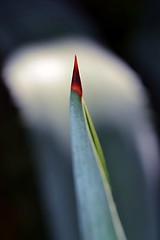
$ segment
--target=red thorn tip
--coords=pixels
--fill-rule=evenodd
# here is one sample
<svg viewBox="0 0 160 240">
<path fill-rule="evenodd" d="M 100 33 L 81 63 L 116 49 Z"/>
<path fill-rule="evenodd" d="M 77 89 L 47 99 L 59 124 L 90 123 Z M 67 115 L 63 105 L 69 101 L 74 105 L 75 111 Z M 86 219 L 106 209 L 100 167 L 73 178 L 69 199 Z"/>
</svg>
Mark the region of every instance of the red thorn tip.
<svg viewBox="0 0 160 240">
<path fill-rule="evenodd" d="M 74 68 L 77 69 L 78 69 L 78 65 L 77 56 L 75 54 L 74 64 Z"/>
<path fill-rule="evenodd" d="M 75 56 L 74 64 L 73 73 L 71 86 L 71 90 L 75 91 L 81 98 L 82 95 L 82 89 L 80 76 L 79 72 L 78 63 L 76 55 Z"/>
</svg>

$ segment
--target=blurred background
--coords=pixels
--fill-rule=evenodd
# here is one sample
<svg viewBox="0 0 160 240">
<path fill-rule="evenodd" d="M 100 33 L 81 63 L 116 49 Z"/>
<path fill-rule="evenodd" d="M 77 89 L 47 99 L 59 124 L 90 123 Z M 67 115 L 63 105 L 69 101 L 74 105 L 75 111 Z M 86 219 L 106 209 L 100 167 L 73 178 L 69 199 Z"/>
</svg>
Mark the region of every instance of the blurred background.
<svg viewBox="0 0 160 240">
<path fill-rule="evenodd" d="M 62 132 L 59 140 L 59 132 L 56 127 L 50 135 L 52 127 L 49 122 L 40 122 L 38 127 L 35 120 L 30 120 L 31 112 L 21 111 L 28 102 L 21 103 L 23 92 L 20 85 L 19 90 L 12 90 L 12 85 L 5 81 L 3 71 L 12 55 L 30 45 L 36 48 L 37 44 L 54 41 L 58 43 L 69 37 L 77 39 L 88 38 L 102 46 L 105 49 L 109 49 L 126 62 L 140 76 L 139 80 L 146 92 L 150 108 L 148 111 L 152 113 L 152 124 L 159 143 L 160 125 L 159 117 L 160 115 L 160 100 L 159 96 L 160 88 L 160 69 L 159 65 L 160 55 L 160 0 L 97 0 L 93 1 L 87 0 L 7 0 L 0 0 L 0 7 L 0 126 L 0 235 L 0 239 L 5 240 L 13 239 L 18 240 L 27 239 L 60 240 L 79 239 L 79 235 L 73 187 L 72 170 L 70 161 L 62 162 L 59 167 L 59 159 L 65 159 L 70 158 L 70 153 L 66 150 L 66 146 L 61 147 Z M 59 175 L 66 176 L 66 186 Z M 72 59 L 70 59 L 69 73 L 71 73 L 72 69 Z M 103 128 L 99 126 L 99 132 L 103 135 Z M 16 98 L 16 92 L 21 94 L 21 98 Z M 43 158 L 41 162 L 36 162 L 38 158 Z M 44 148 L 43 153 L 36 150 Z M 52 197 L 52 187 L 55 191 Z M 47 166 L 44 160 L 47 158 Z M 53 157 L 55 160 L 53 165 L 52 161 Z M 60 205 L 59 199 L 63 200 Z M 17 65 L 21 70 L 21 65 Z M 15 62 L 13 58 L 11 62 Z M 36 107 L 32 111 L 36 111 Z M 58 208 L 61 208 L 59 213 Z M 52 210 L 52 203 L 54 206 Z M 68 205 L 70 208 L 66 209 Z"/>
</svg>

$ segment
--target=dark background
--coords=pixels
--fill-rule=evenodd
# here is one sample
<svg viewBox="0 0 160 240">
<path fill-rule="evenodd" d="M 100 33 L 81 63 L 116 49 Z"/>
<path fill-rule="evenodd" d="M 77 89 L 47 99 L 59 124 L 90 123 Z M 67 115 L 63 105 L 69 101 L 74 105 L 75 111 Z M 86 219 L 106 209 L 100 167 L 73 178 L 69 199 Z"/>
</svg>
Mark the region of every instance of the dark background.
<svg viewBox="0 0 160 240">
<path fill-rule="evenodd" d="M 0 5 L 0 69 L 2 70 L 5 59 L 14 51 L 19 47 L 29 43 L 72 35 L 80 36 L 78 35 L 88 36 L 99 41 L 103 45 L 110 48 L 123 59 L 130 64 L 131 67 L 136 70 L 141 77 L 142 83 L 146 89 L 154 113 L 155 127 L 159 134 L 160 98 L 159 99 L 160 86 L 160 69 L 159 65 L 160 59 L 160 0 L 97 0 L 93 1 L 87 0 L 64 0 L 58 1 L 50 0 L 44 1 L 28 0 L 19 0 L 7 1 L 1 0 Z M 4 240 L 15 239 L 47 239 L 47 233 L 45 229 L 41 211 L 32 163 L 32 157 L 28 149 L 25 137 L 25 131 L 22 123 L 20 119 L 18 110 L 12 101 L 9 92 L 5 86 L 1 74 L 0 77 L 0 176 L 0 239 Z"/>
</svg>

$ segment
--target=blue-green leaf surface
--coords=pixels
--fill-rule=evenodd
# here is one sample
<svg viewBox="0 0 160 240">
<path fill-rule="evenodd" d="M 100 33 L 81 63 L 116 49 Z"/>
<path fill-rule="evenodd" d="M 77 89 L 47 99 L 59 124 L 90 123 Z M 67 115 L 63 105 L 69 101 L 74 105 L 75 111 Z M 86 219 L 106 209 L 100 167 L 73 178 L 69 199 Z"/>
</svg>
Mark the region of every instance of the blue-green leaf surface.
<svg viewBox="0 0 160 240">
<path fill-rule="evenodd" d="M 125 240 L 126 238 L 116 210 L 115 204 L 113 200 L 109 183 L 107 170 L 102 150 L 96 133 L 94 127 L 83 99 L 75 90 L 72 90 L 70 100 L 70 110 L 71 130 L 72 144 L 73 166 L 75 186 L 80 231 L 82 240 Z"/>
</svg>

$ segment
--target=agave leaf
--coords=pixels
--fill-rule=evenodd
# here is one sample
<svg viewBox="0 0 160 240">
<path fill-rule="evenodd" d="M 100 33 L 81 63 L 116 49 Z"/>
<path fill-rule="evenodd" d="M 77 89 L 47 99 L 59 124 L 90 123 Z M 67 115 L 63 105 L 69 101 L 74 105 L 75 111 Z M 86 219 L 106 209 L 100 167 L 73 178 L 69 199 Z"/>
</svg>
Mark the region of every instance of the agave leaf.
<svg viewBox="0 0 160 240">
<path fill-rule="evenodd" d="M 109 175 L 107 170 L 106 163 L 103 152 L 102 148 L 100 144 L 99 139 L 98 137 L 92 121 L 88 111 L 87 107 L 85 103 L 84 98 L 82 98 L 82 105 L 84 113 L 85 121 L 86 119 L 86 124 L 89 136 L 90 136 L 91 143 L 94 145 L 93 150 L 95 147 L 96 151 L 96 154 L 98 154 L 98 160 L 102 161 L 101 162 L 101 165 L 103 169 L 105 174 L 106 174 L 106 177 L 109 183 Z"/>
<path fill-rule="evenodd" d="M 82 96 L 82 90 L 78 67 L 77 60 L 75 57 L 75 61 L 73 75 L 71 88 L 70 107 L 71 131 L 73 159 L 73 167 L 78 211 L 80 232 L 83 240 L 125 240 L 126 238 L 122 226 L 120 222 L 110 189 L 107 170 L 103 153 L 95 130 Z"/>
</svg>

